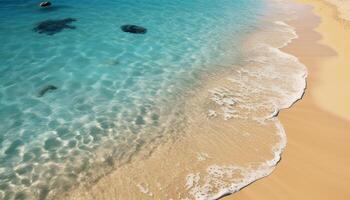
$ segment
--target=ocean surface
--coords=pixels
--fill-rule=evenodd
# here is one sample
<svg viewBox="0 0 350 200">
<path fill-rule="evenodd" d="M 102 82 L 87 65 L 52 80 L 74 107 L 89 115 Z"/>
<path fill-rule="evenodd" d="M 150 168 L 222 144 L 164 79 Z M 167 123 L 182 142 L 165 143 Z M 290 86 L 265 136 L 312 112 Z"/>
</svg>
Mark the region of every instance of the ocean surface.
<svg viewBox="0 0 350 200">
<path fill-rule="evenodd" d="M 118 165 L 129 161 L 130 157 L 155 140 L 169 134 L 176 137 L 177 132 L 169 130 L 171 126 L 181 127 L 183 119 L 182 115 L 187 92 L 200 85 L 203 74 L 208 74 L 231 67 L 240 61 L 240 49 L 243 41 L 248 34 L 259 28 L 258 18 L 264 13 L 265 3 L 261 0 L 104 0 L 53 1 L 52 8 L 38 8 L 38 1 L 30 0 L 0 0 L 0 199 L 47 199 L 52 192 L 68 190 L 72 185 L 100 177 L 100 171 L 105 172 Z M 135 34 L 123 32 L 120 28 L 124 24 L 133 24 L 147 28 L 146 34 Z"/>
</svg>

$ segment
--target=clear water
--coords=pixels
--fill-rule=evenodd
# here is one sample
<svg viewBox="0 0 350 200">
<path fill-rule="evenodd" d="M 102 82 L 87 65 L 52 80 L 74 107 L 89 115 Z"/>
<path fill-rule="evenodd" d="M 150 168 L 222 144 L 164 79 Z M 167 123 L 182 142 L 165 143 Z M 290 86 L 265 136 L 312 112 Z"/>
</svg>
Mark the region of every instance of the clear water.
<svg viewBox="0 0 350 200">
<path fill-rule="evenodd" d="M 264 3 L 259 0 L 106 0 L 53 1 L 54 5 L 51 9 L 40 9 L 34 0 L 0 0 L 0 179 L 0 199 L 45 199 L 54 191 L 68 188 L 78 181 L 84 181 L 95 174 L 90 172 L 97 167 L 112 166 L 129 158 L 132 154 L 163 135 L 169 132 L 169 124 L 182 123 L 181 110 L 186 92 L 200 84 L 200 76 L 217 70 L 219 66 L 225 67 L 239 60 L 240 41 L 257 26 L 257 19 L 264 8 Z M 37 24 L 48 19 L 59 20 L 74 17 L 77 21 L 70 23 L 76 29 L 65 29 L 53 35 L 40 34 L 32 30 Z M 139 35 L 122 32 L 119 27 L 125 24 L 136 24 L 148 29 L 148 33 Z M 42 97 L 38 96 L 39 90 L 48 85 L 54 85 L 59 89 L 46 92 Z"/>
</svg>

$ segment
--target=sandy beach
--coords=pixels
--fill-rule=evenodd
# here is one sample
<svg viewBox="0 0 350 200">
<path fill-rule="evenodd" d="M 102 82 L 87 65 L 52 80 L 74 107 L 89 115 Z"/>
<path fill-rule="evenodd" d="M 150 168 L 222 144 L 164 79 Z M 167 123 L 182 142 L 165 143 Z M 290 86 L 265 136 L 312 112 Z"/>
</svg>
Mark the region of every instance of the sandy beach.
<svg viewBox="0 0 350 200">
<path fill-rule="evenodd" d="M 192 1 L 176 0 L 113 1 L 102 0 L 97 4 L 93 1 L 78 1 L 73 6 L 69 0 L 63 0 L 45 8 L 32 1 L 1 1 L 0 14 L 0 122 L 0 199 L 135 200 L 265 200 L 318 200 L 327 199 L 350 200 L 350 103 L 350 0 L 196 0 Z"/>
<path fill-rule="evenodd" d="M 337 17 L 335 8 L 320 1 L 304 1 L 306 6 L 297 13 L 298 18 L 287 23 L 294 27 L 299 37 L 282 49 L 287 57 L 291 54 L 297 57 L 308 69 L 308 86 L 304 97 L 290 108 L 282 110 L 278 116 L 287 134 L 288 144 L 277 167 L 273 173 L 264 179 L 274 168 L 274 159 L 280 156 L 271 154 L 271 145 L 283 143 L 282 135 L 276 135 L 278 121 L 274 118 L 262 124 L 237 118 L 234 122 L 223 120 L 219 117 L 209 120 L 206 110 L 217 107 L 210 100 L 210 91 L 218 85 L 229 88 L 232 83 L 225 78 L 228 75 L 216 76 L 213 80 L 207 79 L 203 87 L 186 105 L 188 123 L 183 136 L 161 145 L 155 145 L 151 152 L 140 153 L 132 158 L 132 162 L 119 168 L 96 182 L 90 187 L 75 188 L 65 199 L 187 199 L 207 199 L 206 192 L 225 194 L 217 189 L 241 179 L 244 168 L 233 168 L 230 163 L 245 167 L 254 160 L 257 164 L 267 159 L 272 159 L 272 166 L 268 166 L 259 176 L 261 179 L 249 185 L 239 192 L 224 198 L 225 200 L 286 199 L 348 199 L 350 195 L 348 188 L 350 181 L 350 174 L 348 168 L 350 164 L 349 129 L 350 106 L 346 104 L 350 98 L 348 93 L 350 84 L 346 77 L 349 72 L 346 65 L 350 56 L 346 51 L 349 46 L 343 38 L 350 37 L 350 32 L 346 27 L 346 23 Z M 174 124 L 172 128 L 176 133 L 181 132 L 181 127 Z M 236 67 L 229 74 L 240 72 Z M 276 25 L 288 28 L 282 22 Z M 253 170 L 260 172 L 257 167 L 253 165 Z M 282 61 L 278 67 L 285 67 Z M 255 39 L 263 39 L 259 34 Z M 247 179 L 246 185 L 252 182 Z M 284 73 L 292 69 L 288 67 Z M 291 66 L 296 68 L 294 61 Z M 248 133 L 242 135 L 242 130 Z M 258 41 L 253 39 L 252 44 Z M 306 3 L 316 7 L 307 6 Z M 243 69 L 249 69 L 247 65 Z M 257 99 L 258 102 L 265 99 Z"/>
<path fill-rule="evenodd" d="M 348 143 L 350 139 L 350 104 L 350 83 L 349 74 L 350 54 L 349 50 L 350 41 L 344 38 L 350 38 L 349 23 L 339 17 L 336 7 L 322 1 L 314 0 L 301 0 L 297 2 L 310 6 L 299 14 L 299 19 L 290 24 L 295 27 L 299 37 L 283 50 L 296 56 L 307 66 L 309 72 L 307 89 L 304 98 L 291 108 L 280 113 L 279 117 L 286 130 L 288 141 L 286 149 L 282 156 L 282 160 L 272 175 L 254 183 L 234 195 L 224 198 L 225 200 L 276 199 L 331 199 L 344 200 L 350 198 L 350 171 L 348 167 L 350 163 L 350 147 Z"/>
<path fill-rule="evenodd" d="M 280 16 L 286 16 L 273 12 L 261 18 L 261 29 L 251 32 L 245 39 L 242 49 L 242 63 L 231 64 L 224 70 L 219 70 L 212 74 L 203 75 L 200 87 L 193 90 L 186 97 L 183 124 L 169 124 L 166 131 L 173 134 L 173 138 L 160 138 L 149 151 L 141 149 L 138 153 L 133 156 L 127 164 L 122 165 L 97 181 L 87 186 L 81 185 L 73 189 L 63 198 L 76 200 L 83 199 L 196 199 L 216 199 L 235 192 L 255 181 L 267 176 L 274 170 L 286 143 L 286 136 L 282 125 L 276 116 L 280 110 L 288 108 L 302 97 L 306 84 L 307 69 L 295 57 L 280 50 L 296 37 L 294 29 L 282 21 Z M 271 8 L 287 9 L 287 6 L 270 4 Z"/>
</svg>

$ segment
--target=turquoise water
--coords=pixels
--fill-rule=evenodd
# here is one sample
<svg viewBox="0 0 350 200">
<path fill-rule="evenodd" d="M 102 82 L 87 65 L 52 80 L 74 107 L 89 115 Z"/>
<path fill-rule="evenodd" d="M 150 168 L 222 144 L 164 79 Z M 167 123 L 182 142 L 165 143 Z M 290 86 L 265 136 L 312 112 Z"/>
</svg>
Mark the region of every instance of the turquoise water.
<svg viewBox="0 0 350 200">
<path fill-rule="evenodd" d="M 186 93 L 200 84 L 201 76 L 239 61 L 239 49 L 243 38 L 257 27 L 257 20 L 264 7 L 264 2 L 256 0 L 107 0 L 53 1 L 54 7 L 47 9 L 38 8 L 37 1 L 25 0 L 0 0 L 0 180 L 0 199 L 45 199 L 55 190 L 67 189 L 78 181 L 86 181 L 88 177 L 98 176 L 91 171 L 97 167 L 113 166 L 126 160 L 134 153 L 170 131 L 170 125 L 182 124 L 185 119 L 181 118 L 182 107 Z M 76 28 L 66 28 L 52 35 L 40 34 L 33 30 L 38 23 L 47 20 L 62 20 L 68 18 L 76 19 L 70 25 Z M 133 34 L 122 32 L 119 27 L 125 24 L 136 24 L 148 29 L 147 34 Z M 40 90 L 49 85 L 56 86 L 57 90 L 50 90 L 40 97 Z"/>
</svg>

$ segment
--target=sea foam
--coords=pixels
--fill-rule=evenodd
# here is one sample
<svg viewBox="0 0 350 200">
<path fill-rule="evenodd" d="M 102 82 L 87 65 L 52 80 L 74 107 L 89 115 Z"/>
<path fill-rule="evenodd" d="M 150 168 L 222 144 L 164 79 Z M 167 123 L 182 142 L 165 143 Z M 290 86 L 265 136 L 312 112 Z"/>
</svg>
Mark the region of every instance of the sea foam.
<svg viewBox="0 0 350 200">
<path fill-rule="evenodd" d="M 273 155 L 272 159 L 267 160 L 256 167 L 256 163 L 250 167 L 235 165 L 209 165 L 205 173 L 192 173 L 187 176 L 186 181 L 187 188 L 193 199 L 202 200 L 217 199 L 228 194 L 234 193 L 255 181 L 271 174 L 281 158 L 281 155 L 286 145 L 287 141 L 286 135 L 282 125 L 278 119 L 278 114 L 281 109 L 289 108 L 297 101 L 302 98 L 306 88 L 306 82 L 307 72 L 306 68 L 295 56 L 285 53 L 281 49 L 298 37 L 293 27 L 282 21 L 278 20 L 271 23 L 247 41 L 249 44 L 246 52 L 247 58 L 246 64 L 242 66 L 235 66 L 234 74 L 227 77 L 230 83 L 209 90 L 210 98 L 216 104 L 208 110 L 209 120 L 221 116 L 224 120 L 245 119 L 250 119 L 254 120 L 258 123 L 264 124 L 268 121 L 274 123 L 279 140 L 272 148 Z"/>
<path fill-rule="evenodd" d="M 257 20 L 264 9 L 265 2 L 253 0 L 235 1 L 225 0 L 220 3 L 208 0 L 185 1 L 181 0 L 163 1 L 146 0 L 137 2 L 104 0 L 97 4 L 93 1 L 84 0 L 77 2 L 72 7 L 70 0 L 57 1 L 57 9 L 45 11 L 38 9 L 35 1 L 17 2 L 1 2 L 0 10 L 1 22 L 0 71 L 2 75 L 0 93 L 0 131 L 0 199 L 12 199 L 24 196 L 28 199 L 49 198 L 80 184 L 93 182 L 112 171 L 116 171 L 125 166 L 143 150 L 151 147 L 146 157 L 168 136 L 180 138 L 193 118 L 184 114 L 184 104 L 188 103 L 186 94 L 206 81 L 200 77 L 218 70 L 232 70 L 232 74 L 225 78 L 225 84 L 209 88 L 207 92 L 210 105 L 202 113 L 209 122 L 223 121 L 235 123 L 237 119 L 251 121 L 260 125 L 272 122 L 278 124 L 275 117 L 280 109 L 287 107 L 300 97 L 303 89 L 304 70 L 297 65 L 288 73 L 275 64 L 288 64 L 298 62 L 295 58 L 283 53 L 278 49 L 289 42 L 295 35 L 289 26 L 279 19 L 262 28 L 272 34 L 279 30 L 278 37 L 271 37 L 268 33 L 251 41 L 246 50 L 243 64 L 236 64 L 241 50 L 241 40 L 259 28 Z M 250 182 L 269 173 L 277 161 L 273 159 L 259 166 L 248 166 L 210 164 L 204 172 L 188 172 L 194 176 L 181 177 L 189 199 L 198 198 L 216 198 L 224 194 L 233 192 Z M 73 17 L 77 19 L 74 30 L 63 30 L 52 36 L 43 35 L 32 31 L 36 24 L 51 18 L 58 20 Z M 127 182 L 129 177 L 122 174 L 117 180 L 127 180 L 121 188 L 133 187 L 147 198 L 156 198 L 157 192 L 150 181 Z M 118 28 L 129 21 L 147 27 L 148 32 L 140 37 L 122 32 Z M 205 150 L 194 153 L 193 160 L 204 164 L 219 156 Z M 53 84 L 59 88 L 39 98 L 36 92 L 46 84 Z M 273 148 L 276 159 L 284 146 L 282 132 L 277 147 Z M 136 178 L 147 172 L 155 176 L 159 173 L 142 169 Z M 234 176 L 229 182 L 226 178 L 233 173 L 241 176 L 239 183 Z M 236 129 L 248 139 L 255 134 Z M 164 184 L 162 192 L 169 188 Z"/>
</svg>

